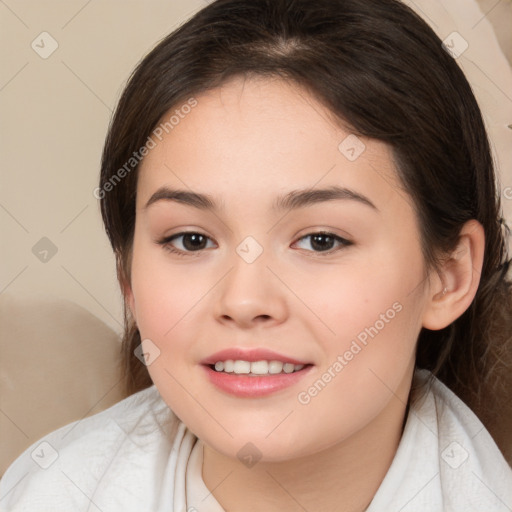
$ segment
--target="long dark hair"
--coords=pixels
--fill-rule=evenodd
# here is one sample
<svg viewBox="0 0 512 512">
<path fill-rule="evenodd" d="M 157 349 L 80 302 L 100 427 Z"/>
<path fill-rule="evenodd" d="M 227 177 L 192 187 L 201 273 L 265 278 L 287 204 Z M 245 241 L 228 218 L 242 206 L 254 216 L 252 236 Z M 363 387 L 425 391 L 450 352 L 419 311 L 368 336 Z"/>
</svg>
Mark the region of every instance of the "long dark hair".
<svg viewBox="0 0 512 512">
<path fill-rule="evenodd" d="M 103 153 L 99 194 L 105 227 L 115 253 L 119 283 L 130 282 L 130 264 L 135 218 L 137 162 L 130 159 L 144 145 L 165 114 L 203 92 L 219 86 L 232 76 L 278 76 L 300 84 L 326 106 L 353 133 L 384 141 L 391 147 L 400 180 L 406 192 L 412 197 L 420 224 L 423 252 L 428 267 L 437 268 L 440 256 L 455 248 L 464 222 L 476 218 L 485 228 L 485 255 L 478 292 L 469 309 L 447 328 L 437 331 L 422 330 L 418 340 L 416 366 L 430 370 L 466 402 L 484 421 L 496 415 L 503 400 L 505 377 L 511 370 L 512 314 L 511 284 L 506 276 L 510 262 L 507 258 L 504 225 L 489 145 L 480 110 L 462 71 L 430 27 L 415 12 L 396 0 L 218 0 L 207 6 L 158 44 L 137 66 L 121 97 L 110 126 Z M 127 394 L 135 392 L 153 384 L 145 367 L 133 353 L 142 340 L 135 324 L 125 306 L 125 331 L 122 345 Z"/>
</svg>

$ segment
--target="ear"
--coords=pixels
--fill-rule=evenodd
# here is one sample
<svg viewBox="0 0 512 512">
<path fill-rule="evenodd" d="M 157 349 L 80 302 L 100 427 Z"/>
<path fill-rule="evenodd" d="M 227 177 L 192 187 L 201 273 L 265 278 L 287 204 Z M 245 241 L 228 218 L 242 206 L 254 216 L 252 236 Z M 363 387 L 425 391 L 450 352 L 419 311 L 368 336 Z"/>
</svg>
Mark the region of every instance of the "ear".
<svg viewBox="0 0 512 512">
<path fill-rule="evenodd" d="M 477 220 L 469 220 L 463 227 L 460 234 L 458 244 L 454 251 L 445 259 L 441 269 L 431 283 L 430 292 L 424 312 L 422 326 L 431 330 L 439 330 L 448 326 L 465 312 L 472 302 L 476 294 L 480 280 L 483 263 L 485 240 L 485 234 L 482 226 Z"/>
</svg>

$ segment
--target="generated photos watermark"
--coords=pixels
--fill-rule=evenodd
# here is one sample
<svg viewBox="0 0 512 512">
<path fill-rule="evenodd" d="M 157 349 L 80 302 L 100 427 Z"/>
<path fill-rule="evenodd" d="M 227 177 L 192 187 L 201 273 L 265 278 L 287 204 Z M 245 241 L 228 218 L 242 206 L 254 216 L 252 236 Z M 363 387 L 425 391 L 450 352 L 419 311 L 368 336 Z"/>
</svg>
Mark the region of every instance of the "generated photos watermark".
<svg viewBox="0 0 512 512">
<path fill-rule="evenodd" d="M 145 144 L 136 151 L 134 151 L 132 155 L 123 166 L 118 169 L 102 186 L 94 189 L 93 194 L 96 199 L 102 199 L 115 188 L 118 183 L 137 167 L 144 157 L 162 141 L 165 134 L 169 133 L 191 112 L 193 108 L 197 106 L 198 102 L 195 98 L 191 97 L 179 108 L 175 109 L 166 121 L 159 124 L 148 137 Z"/>
<path fill-rule="evenodd" d="M 396 316 L 396 315 L 402 311 L 403 307 L 401 303 L 397 301 L 389 308 L 385 312 L 380 314 L 379 318 L 375 321 L 373 325 L 366 327 L 352 340 L 349 348 L 342 354 L 338 355 L 336 359 L 326 370 L 310 387 L 298 393 L 297 398 L 300 404 L 306 405 L 324 389 L 368 344 L 370 340 L 376 337 Z"/>
</svg>

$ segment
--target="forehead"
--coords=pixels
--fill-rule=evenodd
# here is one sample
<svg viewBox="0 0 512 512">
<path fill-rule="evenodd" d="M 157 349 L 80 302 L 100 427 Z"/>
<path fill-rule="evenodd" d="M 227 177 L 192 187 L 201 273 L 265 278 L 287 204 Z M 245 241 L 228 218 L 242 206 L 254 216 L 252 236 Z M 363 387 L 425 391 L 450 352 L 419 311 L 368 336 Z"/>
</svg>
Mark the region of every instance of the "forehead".
<svg viewBox="0 0 512 512">
<path fill-rule="evenodd" d="M 139 170 L 137 201 L 139 209 L 160 186 L 165 185 L 175 188 L 186 189 L 222 197 L 242 200 L 239 195 L 244 194 L 251 200 L 266 198 L 278 191 L 319 186 L 335 185 L 356 188 L 362 193 L 376 197 L 380 203 L 398 192 L 400 188 L 389 147 L 382 142 L 356 136 L 336 122 L 331 112 L 298 85 L 279 79 L 259 78 L 245 79 L 237 78 L 196 97 L 195 107 L 180 109 L 178 104 L 162 118 L 160 139 L 153 137 L 156 144 L 145 157 Z M 174 121 L 165 125 L 172 116 Z"/>
</svg>

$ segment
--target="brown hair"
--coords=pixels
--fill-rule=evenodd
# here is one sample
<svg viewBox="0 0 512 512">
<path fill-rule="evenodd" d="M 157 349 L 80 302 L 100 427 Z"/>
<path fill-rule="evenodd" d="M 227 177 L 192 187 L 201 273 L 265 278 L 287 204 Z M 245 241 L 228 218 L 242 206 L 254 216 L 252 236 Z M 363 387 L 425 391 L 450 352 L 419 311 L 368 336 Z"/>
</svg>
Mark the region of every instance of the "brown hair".
<svg viewBox="0 0 512 512">
<path fill-rule="evenodd" d="M 485 228 L 485 255 L 479 288 L 471 307 L 451 325 L 439 331 L 422 330 L 418 340 L 416 365 L 431 370 L 484 419 L 496 413 L 503 402 L 505 373 L 511 369 L 512 314 L 511 285 L 506 276 L 510 262 L 507 258 L 504 225 L 489 145 L 481 114 L 466 78 L 430 27 L 408 7 L 394 0 L 217 0 L 203 9 L 157 45 L 137 66 L 121 97 L 110 126 L 103 153 L 100 184 L 101 210 L 106 230 L 115 253 L 120 284 L 130 281 L 130 260 L 134 228 L 137 175 L 137 162 L 113 184 L 113 177 L 143 145 L 164 114 L 192 96 L 217 87 L 233 76 L 278 76 L 302 85 L 354 133 L 383 141 L 391 146 L 402 186 L 413 199 L 420 224 L 425 261 L 433 269 L 439 264 L 439 256 L 455 248 L 463 223 L 476 218 Z M 152 385 L 147 369 L 133 353 L 142 340 L 126 306 L 123 354 L 127 394 Z"/>
</svg>

